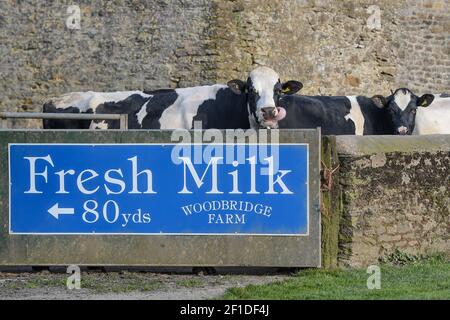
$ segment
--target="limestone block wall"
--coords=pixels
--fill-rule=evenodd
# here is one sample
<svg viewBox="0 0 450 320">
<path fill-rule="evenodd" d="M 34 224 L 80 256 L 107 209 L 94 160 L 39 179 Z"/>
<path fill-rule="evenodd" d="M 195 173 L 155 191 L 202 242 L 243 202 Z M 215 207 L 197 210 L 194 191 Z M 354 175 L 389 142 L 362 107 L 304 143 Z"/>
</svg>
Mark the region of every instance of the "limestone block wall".
<svg viewBox="0 0 450 320">
<path fill-rule="evenodd" d="M 446 0 L 428 0 L 420 1 L 408 0 L 405 7 L 400 10 L 400 24 L 405 31 L 397 34 L 400 46 L 397 57 L 400 65 L 397 76 L 399 85 L 404 86 L 408 86 L 420 92 L 439 92 L 450 91 L 450 1 Z"/>
<path fill-rule="evenodd" d="M 339 180 L 340 197 L 335 198 L 334 205 L 340 209 L 338 249 L 338 263 L 342 266 L 358 267 L 376 263 L 384 257 L 397 250 L 416 255 L 433 253 L 437 252 L 450 254 L 450 136 L 445 135 L 437 136 L 399 137 L 358 137 L 342 136 L 336 138 L 336 147 L 340 165 Z"/>
<path fill-rule="evenodd" d="M 233 78 L 244 78 L 250 69 L 262 64 L 275 68 L 283 79 L 294 78 L 303 81 L 305 94 L 360 95 L 389 94 L 390 90 L 406 85 L 418 93 L 450 91 L 450 0 L 347 0 L 343 1 L 311 0 L 121 0 L 108 1 L 66 0 L 49 1 L 27 0 L 1 0 L 0 5 L 0 111 L 40 111 L 43 102 L 50 97 L 71 91 L 86 90 L 109 91 L 115 90 L 172 88 L 224 82 Z M 66 23 L 71 14 L 67 11 L 70 5 L 78 5 L 80 9 L 80 29 L 69 29 Z M 37 127 L 39 122 L 18 122 L 16 126 Z M 379 18 L 379 28 L 372 28 L 374 20 Z"/>
<path fill-rule="evenodd" d="M 210 24 L 215 21 L 212 15 L 212 3 L 208 0 L 191 0 L 187 1 L 169 0 L 147 1 L 126 0 L 108 1 L 67 0 L 49 1 L 27 0 L 1 0 L 0 5 L 0 110 L 19 111 L 39 111 L 45 98 L 67 92 L 88 90 L 104 91 L 185 86 L 202 84 L 214 82 L 214 56 L 209 39 Z M 67 27 L 67 19 L 72 15 L 67 12 L 70 5 L 78 5 L 80 9 L 80 29 L 71 29 Z"/>
</svg>

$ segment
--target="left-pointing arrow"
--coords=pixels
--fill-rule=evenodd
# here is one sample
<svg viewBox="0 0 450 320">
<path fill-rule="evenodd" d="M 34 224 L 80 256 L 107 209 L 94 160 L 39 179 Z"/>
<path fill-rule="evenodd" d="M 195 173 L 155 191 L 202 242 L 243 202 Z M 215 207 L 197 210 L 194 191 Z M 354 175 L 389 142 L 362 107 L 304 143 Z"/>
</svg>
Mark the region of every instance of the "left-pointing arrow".
<svg viewBox="0 0 450 320">
<path fill-rule="evenodd" d="M 74 208 L 59 208 L 59 204 L 57 203 L 51 207 L 48 211 L 51 215 L 57 219 L 59 219 L 59 215 L 70 215 L 74 214 Z"/>
</svg>

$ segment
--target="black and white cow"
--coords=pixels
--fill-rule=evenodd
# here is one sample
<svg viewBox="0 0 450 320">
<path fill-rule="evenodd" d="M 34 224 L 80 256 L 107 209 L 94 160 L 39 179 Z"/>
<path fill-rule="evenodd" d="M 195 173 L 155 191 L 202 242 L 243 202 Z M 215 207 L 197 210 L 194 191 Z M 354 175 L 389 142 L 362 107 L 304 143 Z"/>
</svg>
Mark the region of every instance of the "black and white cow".
<svg viewBox="0 0 450 320">
<path fill-rule="evenodd" d="M 417 112 L 416 119 L 416 125 L 413 134 L 417 135 L 438 134 L 450 134 L 450 94 L 434 94 L 434 101 L 426 108 L 419 108 Z"/>
<path fill-rule="evenodd" d="M 85 92 L 74 92 L 62 95 L 49 101 L 44 104 L 43 109 L 43 113 L 97 113 L 97 108 L 105 102 L 118 102 L 132 95 L 138 95 L 144 98 L 150 97 L 150 95 L 140 91 L 128 91 L 106 92 L 98 92 L 89 91 Z M 44 129 L 89 129 L 91 125 L 91 120 L 80 120 L 76 121 L 70 120 L 66 120 L 44 119 L 43 124 Z"/>
<path fill-rule="evenodd" d="M 279 104 L 281 96 L 294 94 L 304 86 L 300 82 L 292 80 L 281 84 L 279 76 L 275 71 L 267 67 L 259 67 L 250 72 L 247 81 L 235 80 L 229 81 L 227 85 L 218 84 L 214 85 L 175 89 L 164 89 L 155 91 L 110 93 L 81 93 L 69 94 L 44 104 L 44 112 L 123 113 L 129 114 L 129 129 L 192 129 L 194 121 L 201 121 L 204 129 L 213 128 L 222 129 L 277 128 L 279 120 L 283 119 L 287 113 Z M 44 129 L 62 128 L 95 129 L 114 129 L 119 127 L 118 121 L 76 121 L 69 125 L 67 120 L 44 120 Z"/>
<path fill-rule="evenodd" d="M 289 128 L 312 128 L 321 127 L 323 135 L 400 135 L 411 134 L 414 129 L 416 110 L 420 107 L 426 107 L 433 101 L 434 97 L 428 94 L 418 97 L 408 89 L 402 88 L 397 90 L 390 96 L 386 98 L 379 95 L 370 98 L 362 96 L 295 96 L 284 97 L 280 103 L 287 113 L 286 118 L 279 122 L 280 129 Z"/>
</svg>

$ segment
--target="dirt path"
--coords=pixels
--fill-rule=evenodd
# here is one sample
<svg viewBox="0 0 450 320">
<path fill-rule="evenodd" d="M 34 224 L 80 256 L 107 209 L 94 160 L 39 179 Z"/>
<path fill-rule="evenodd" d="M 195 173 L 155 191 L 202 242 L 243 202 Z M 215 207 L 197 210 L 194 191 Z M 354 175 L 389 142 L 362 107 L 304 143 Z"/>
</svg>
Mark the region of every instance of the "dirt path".
<svg viewBox="0 0 450 320">
<path fill-rule="evenodd" d="M 81 277 L 81 289 L 68 290 L 66 284 L 68 275 L 63 273 L 39 272 L 41 273 L 0 273 L 0 299 L 43 299 L 47 300 L 56 299 L 122 299 L 145 300 L 169 300 L 188 299 L 186 300 L 220 298 L 228 288 L 245 286 L 252 284 L 263 284 L 286 279 L 288 275 L 273 274 L 269 275 L 213 275 L 171 274 L 132 272 L 82 272 Z"/>
</svg>

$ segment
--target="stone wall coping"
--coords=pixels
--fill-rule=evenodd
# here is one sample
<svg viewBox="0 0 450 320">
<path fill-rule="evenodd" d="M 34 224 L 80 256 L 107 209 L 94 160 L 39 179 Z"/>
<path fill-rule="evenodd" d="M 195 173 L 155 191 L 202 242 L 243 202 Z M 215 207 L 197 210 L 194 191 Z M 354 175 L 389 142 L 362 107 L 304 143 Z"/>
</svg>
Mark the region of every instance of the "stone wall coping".
<svg viewBox="0 0 450 320">
<path fill-rule="evenodd" d="M 420 136 L 336 136 L 336 144 L 338 155 L 362 155 L 382 153 L 401 152 L 435 152 L 450 151 L 450 135 L 424 135 Z"/>
</svg>

